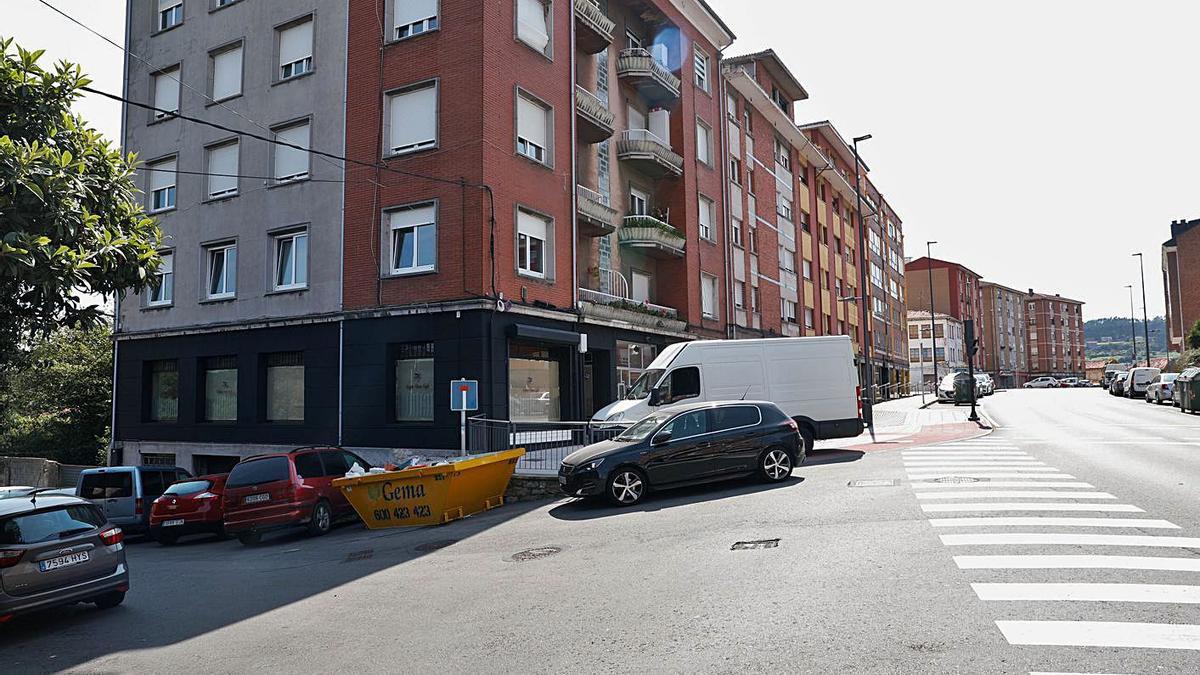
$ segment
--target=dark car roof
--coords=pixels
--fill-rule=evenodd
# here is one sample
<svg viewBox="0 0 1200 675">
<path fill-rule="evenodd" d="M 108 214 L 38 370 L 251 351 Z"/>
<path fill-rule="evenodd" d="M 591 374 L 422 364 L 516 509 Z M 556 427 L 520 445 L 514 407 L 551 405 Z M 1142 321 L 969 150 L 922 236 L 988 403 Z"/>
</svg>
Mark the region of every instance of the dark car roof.
<svg viewBox="0 0 1200 675">
<path fill-rule="evenodd" d="M 667 412 L 672 414 L 694 410 L 736 405 L 746 405 L 765 406 L 775 408 L 775 404 L 769 401 L 755 400 L 725 400 L 721 401 L 712 401 L 675 405 L 670 406 L 661 412 Z"/>
<path fill-rule="evenodd" d="M 79 504 L 91 504 L 91 502 L 74 496 L 62 495 L 43 495 L 35 495 L 36 501 L 29 496 L 0 499 L 0 517 L 4 517 L 57 506 L 65 506 Z"/>
<path fill-rule="evenodd" d="M 180 469 L 180 467 L 161 465 L 123 465 L 119 466 L 99 467 L 86 469 L 80 472 L 82 474 L 94 474 L 112 472 L 137 471 L 141 472 L 148 471 L 174 472 Z"/>
<path fill-rule="evenodd" d="M 276 457 L 292 457 L 301 452 L 316 451 L 341 451 L 344 449 L 336 446 L 304 446 L 286 452 L 268 453 L 250 456 L 243 459 L 238 463 L 243 463 L 251 461 Z"/>
</svg>

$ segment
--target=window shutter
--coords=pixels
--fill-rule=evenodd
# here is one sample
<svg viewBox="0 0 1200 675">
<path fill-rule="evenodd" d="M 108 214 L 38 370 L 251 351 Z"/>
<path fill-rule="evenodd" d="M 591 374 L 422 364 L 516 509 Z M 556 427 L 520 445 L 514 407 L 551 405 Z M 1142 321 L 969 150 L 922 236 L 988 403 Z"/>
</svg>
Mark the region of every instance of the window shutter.
<svg viewBox="0 0 1200 675">
<path fill-rule="evenodd" d="M 540 105 L 522 96 L 518 96 L 517 114 L 518 120 L 518 135 L 526 140 L 543 148 L 549 148 L 547 141 L 548 111 Z"/>
<path fill-rule="evenodd" d="M 242 47 L 238 47 L 221 52 L 213 56 L 213 86 L 212 97 L 217 100 L 235 95 L 241 92 L 242 62 Z"/>
<path fill-rule="evenodd" d="M 163 11 L 170 8 L 175 6 L 181 4 L 182 0 L 158 0 L 158 7 L 159 11 Z"/>
<path fill-rule="evenodd" d="M 704 226 L 711 229 L 712 223 L 712 216 L 713 202 L 704 197 L 699 197 L 699 222 Z"/>
<path fill-rule="evenodd" d="M 517 0 L 517 22 L 518 38 L 539 50 L 544 51 L 550 40 L 546 16 L 546 7 L 541 0 Z"/>
<path fill-rule="evenodd" d="M 542 218 L 533 214 L 523 211 L 518 211 L 518 232 L 544 241 L 548 241 L 547 237 L 548 223 Z"/>
<path fill-rule="evenodd" d="M 275 145 L 275 178 L 281 178 L 306 173 L 309 167 L 309 158 L 307 152 L 280 145 Z M 308 123 L 281 130 L 275 133 L 276 140 L 308 148 L 310 141 L 310 127 Z"/>
<path fill-rule="evenodd" d="M 174 68 L 156 75 L 154 79 L 155 92 L 154 97 L 154 107 L 160 110 L 175 111 L 179 109 L 179 68 Z"/>
<path fill-rule="evenodd" d="M 404 26 L 437 16 L 437 0 L 394 0 L 394 16 L 393 27 Z"/>
<path fill-rule="evenodd" d="M 208 188 L 209 195 L 215 195 L 238 190 L 238 179 L 233 174 L 238 174 L 238 153 L 239 147 L 237 142 L 210 149 L 208 156 L 208 174 L 231 174 L 222 176 L 214 175 L 209 175 Z"/>
<path fill-rule="evenodd" d="M 420 207 L 400 210 L 391 212 L 389 216 L 389 223 L 392 228 L 410 227 L 414 226 L 434 224 L 436 216 L 435 206 L 432 204 Z"/>
<path fill-rule="evenodd" d="M 158 269 L 158 273 L 163 274 L 169 274 L 173 273 L 173 254 L 168 252 L 161 254 L 161 263 Z"/>
<path fill-rule="evenodd" d="M 296 25 L 282 31 L 280 35 L 280 44 L 279 48 L 280 66 L 312 56 L 312 19 Z"/>
<path fill-rule="evenodd" d="M 390 146 L 393 150 L 437 141 L 437 89 L 434 85 L 420 89 L 401 93 L 393 96 L 390 102 L 390 123 L 389 128 Z"/>
<path fill-rule="evenodd" d="M 710 135 L 708 128 L 697 122 L 697 151 L 698 159 L 706 163 L 712 163 Z"/>
<path fill-rule="evenodd" d="M 152 192 L 156 190 L 168 187 L 176 184 L 176 160 L 166 160 L 149 166 L 154 170 L 150 172 L 150 187 Z"/>
</svg>

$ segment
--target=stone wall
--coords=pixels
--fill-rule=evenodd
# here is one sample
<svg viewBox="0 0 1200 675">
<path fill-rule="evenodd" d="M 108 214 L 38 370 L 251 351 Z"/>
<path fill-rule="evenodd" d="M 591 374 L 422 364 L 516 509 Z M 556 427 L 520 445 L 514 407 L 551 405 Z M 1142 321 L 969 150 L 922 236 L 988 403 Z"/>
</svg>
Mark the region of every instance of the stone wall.
<svg viewBox="0 0 1200 675">
<path fill-rule="evenodd" d="M 518 476 L 514 475 L 511 479 L 505 497 L 505 502 L 510 503 L 548 499 L 556 499 L 564 496 L 559 488 L 557 476 Z"/>
<path fill-rule="evenodd" d="M 60 478 L 60 463 L 48 459 L 20 457 L 0 457 L 0 486 L 58 487 Z"/>
</svg>

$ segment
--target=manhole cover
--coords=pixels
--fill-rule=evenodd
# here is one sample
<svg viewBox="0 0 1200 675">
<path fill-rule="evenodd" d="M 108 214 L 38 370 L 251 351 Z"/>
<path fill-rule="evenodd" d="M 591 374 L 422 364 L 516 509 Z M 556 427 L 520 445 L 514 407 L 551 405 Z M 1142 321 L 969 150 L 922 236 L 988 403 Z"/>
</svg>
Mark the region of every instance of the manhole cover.
<svg viewBox="0 0 1200 675">
<path fill-rule="evenodd" d="M 458 540 L 444 540 L 423 543 L 415 547 L 416 552 L 426 553 L 436 551 L 450 546 L 458 542 Z"/>
<path fill-rule="evenodd" d="M 749 541 L 740 541 L 733 544 L 730 550 L 749 550 L 774 548 L 778 546 L 780 538 L 761 540 Z"/>
<path fill-rule="evenodd" d="M 364 549 L 366 550 L 355 551 L 348 553 L 344 562 L 349 562 L 365 560 L 372 558 L 374 553 L 373 549 Z"/>
<path fill-rule="evenodd" d="M 508 560 L 514 562 L 524 562 L 544 559 L 562 552 L 565 548 L 558 546 L 544 546 L 527 549 L 509 556 Z"/>
<path fill-rule="evenodd" d="M 864 480 L 856 480 L 848 482 L 848 487 L 854 488 L 857 487 L 889 487 L 898 485 L 898 481 L 895 479 L 868 479 Z"/>
<path fill-rule="evenodd" d="M 971 483 L 984 482 L 990 479 L 976 477 L 954 476 L 947 476 L 934 479 L 932 482 L 939 483 Z"/>
</svg>

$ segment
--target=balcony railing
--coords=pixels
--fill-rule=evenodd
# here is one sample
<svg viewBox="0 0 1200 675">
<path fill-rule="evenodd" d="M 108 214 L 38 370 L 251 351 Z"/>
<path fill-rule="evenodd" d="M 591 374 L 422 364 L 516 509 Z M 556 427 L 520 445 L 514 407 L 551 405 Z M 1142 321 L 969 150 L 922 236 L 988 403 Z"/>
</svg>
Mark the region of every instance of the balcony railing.
<svg viewBox="0 0 1200 675">
<path fill-rule="evenodd" d="M 625 79 L 635 86 L 649 101 L 656 103 L 675 101 L 681 94 L 681 81 L 662 63 L 644 48 L 631 48 L 620 51 L 617 63 L 617 71 L 618 77 Z"/>
<path fill-rule="evenodd" d="M 595 54 L 607 49 L 613 40 L 614 21 L 605 15 L 595 0 L 574 0 L 577 29 L 576 34 L 576 45 L 587 54 Z"/>
<path fill-rule="evenodd" d="M 583 186 L 577 186 L 576 194 L 578 222 L 580 234 L 593 237 L 604 236 L 616 231 L 619 221 L 619 213 L 609 205 L 610 200 L 597 192 Z"/>
<path fill-rule="evenodd" d="M 664 221 L 649 215 L 632 215 L 626 217 L 618 234 L 619 245 L 640 251 L 653 257 L 662 258 L 675 258 L 684 256 L 686 241 L 684 235 Z"/>
<path fill-rule="evenodd" d="M 575 93 L 576 111 L 579 117 L 578 136 L 587 143 L 599 143 L 613 136 L 615 116 L 596 96 L 582 87 L 576 86 Z"/>
<path fill-rule="evenodd" d="M 617 154 L 619 159 L 633 164 L 643 172 L 653 177 L 662 177 L 670 175 L 683 176 L 683 158 L 672 150 L 668 143 L 647 129 L 628 129 L 621 132 L 617 144 Z"/>
<path fill-rule="evenodd" d="M 617 270 L 599 270 L 598 285 L 606 290 L 580 288 L 578 292 L 583 314 L 596 318 L 625 322 L 639 326 L 680 332 L 686 328 L 686 322 L 679 320 L 677 310 L 644 300 L 636 300 L 631 297 L 628 280 Z"/>
</svg>

